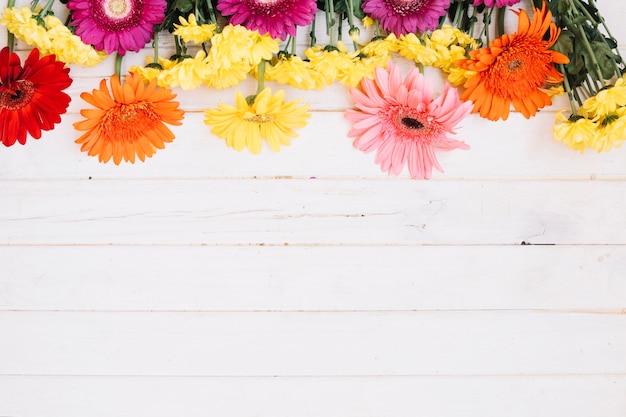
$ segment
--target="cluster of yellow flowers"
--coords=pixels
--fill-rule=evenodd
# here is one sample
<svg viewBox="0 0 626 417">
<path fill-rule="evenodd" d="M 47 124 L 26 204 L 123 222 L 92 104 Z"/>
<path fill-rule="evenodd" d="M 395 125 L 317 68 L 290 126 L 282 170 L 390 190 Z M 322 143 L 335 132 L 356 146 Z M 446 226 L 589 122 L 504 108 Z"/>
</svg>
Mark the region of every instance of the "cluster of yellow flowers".
<svg viewBox="0 0 626 417">
<path fill-rule="evenodd" d="M 412 60 L 421 65 L 438 68 L 449 74 L 448 81 L 455 86 L 463 85 L 467 79 L 471 78 L 476 72 L 455 67 L 454 62 L 466 58 L 467 51 L 476 49 L 480 47 L 479 43 L 468 34 L 457 28 L 447 25 L 442 25 L 442 27 L 433 31 L 430 35 L 424 34 L 419 37 L 414 34 L 401 35 L 397 42 L 397 52 L 406 59 Z"/>
<path fill-rule="evenodd" d="M 585 100 L 577 113 L 566 119 L 562 111 L 558 112 L 553 132 L 553 139 L 562 142 L 567 146 L 582 153 L 588 148 L 600 152 L 608 151 L 615 147 L 619 147 L 626 138 L 626 79 L 623 77 L 616 80 L 615 84 L 607 86 L 595 95 Z"/>
<path fill-rule="evenodd" d="M 421 65 L 439 68 L 448 73 L 450 83 L 459 86 L 474 73 L 453 66 L 454 61 L 464 58 L 467 50 L 478 47 L 476 41 L 467 34 L 448 25 L 422 36 L 404 35 L 398 38 L 392 33 L 385 38 L 376 38 L 351 53 L 341 40 L 330 46 L 314 45 L 304 50 L 303 57 L 283 50 L 279 52 L 280 41 L 239 26 L 227 25 L 217 34 L 215 24 L 198 24 L 192 13 L 187 19 L 181 18 L 173 34 L 181 37 L 184 42 L 200 44 L 210 41 L 211 47 L 206 53 L 204 47 L 194 55 L 176 60 L 159 58 L 156 66 L 150 57 L 146 67 L 132 66 L 131 71 L 140 73 L 145 80 L 156 79 L 160 87 L 179 87 L 188 90 L 203 84 L 217 88 L 226 88 L 235 86 L 245 79 L 248 73 L 257 75 L 257 68 L 262 59 L 269 62 L 264 74 L 264 79 L 306 90 L 320 90 L 336 81 L 349 87 L 356 87 L 364 77 L 373 78 L 376 67 L 386 67 L 394 52 Z"/>
<path fill-rule="evenodd" d="M 177 60 L 166 59 L 159 56 L 157 66 L 153 65 L 153 59 L 149 58 L 147 67 L 135 66 L 130 68 L 130 72 L 139 72 L 144 80 L 149 81 L 156 78 L 158 86 L 165 87 L 180 87 L 185 90 L 193 89 L 203 84 L 219 89 L 232 87 L 237 85 L 245 79 L 259 64 L 263 60 L 269 60 L 279 51 L 280 40 L 274 39 L 267 35 L 260 35 L 258 31 L 251 31 L 239 25 L 226 25 L 220 33 L 215 33 L 215 25 L 197 25 L 191 15 L 189 21 L 181 19 L 182 24 L 176 29 L 183 39 L 205 42 L 211 40 L 211 47 L 207 53 L 204 49 L 198 51 L 194 57 L 187 57 Z"/>
<path fill-rule="evenodd" d="M 67 64 L 76 64 L 89 67 L 97 65 L 107 57 L 106 53 L 97 51 L 90 45 L 83 43 L 81 39 L 70 31 L 65 24 L 52 14 L 41 18 L 38 13 L 34 13 L 29 7 L 24 6 L 20 8 L 16 7 L 5 8 L 0 20 L 0 24 L 6 26 L 7 30 L 26 43 L 39 49 L 42 55 L 54 54 L 61 61 Z M 42 18 L 45 26 L 40 25 L 36 20 Z"/>
</svg>

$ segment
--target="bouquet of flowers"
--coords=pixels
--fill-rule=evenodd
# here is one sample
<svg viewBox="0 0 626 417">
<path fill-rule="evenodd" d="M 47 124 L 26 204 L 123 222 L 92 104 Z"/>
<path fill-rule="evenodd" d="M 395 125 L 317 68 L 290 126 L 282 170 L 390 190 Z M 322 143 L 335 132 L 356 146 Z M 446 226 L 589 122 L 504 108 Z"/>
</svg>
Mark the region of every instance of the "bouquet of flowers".
<svg viewBox="0 0 626 417">
<path fill-rule="evenodd" d="M 471 113 L 495 122 L 507 120 L 511 108 L 530 119 L 541 109 L 551 105 L 554 95 L 566 93 L 571 101 L 571 116 L 558 112 L 553 137 L 581 153 L 586 147 L 604 152 L 620 145 L 626 136 L 626 83 L 622 77 L 624 65 L 611 35 L 593 0 L 534 0 L 527 8 L 514 8 L 521 0 L 59 0 L 63 5 L 33 3 L 18 7 L 10 0 L 0 18 L 9 33 L 7 46 L 0 52 L 0 128 L 4 145 L 25 144 L 28 136 L 36 139 L 59 123 L 71 99 L 64 91 L 71 83 L 71 67 L 100 65 L 107 56 L 116 55 L 112 75 L 81 97 L 90 107 L 80 110 L 84 119 L 73 124 L 83 134 L 75 140 L 87 154 L 115 163 L 143 161 L 175 138 L 168 125 L 181 125 L 185 113 L 175 98 L 184 91 L 198 88 L 219 89 L 235 87 L 251 76 L 257 80 L 257 91 L 237 92 L 233 102 L 204 110 L 206 128 L 233 149 L 261 153 L 264 141 L 275 151 L 288 144 L 309 121 L 309 106 L 297 100 L 287 100 L 285 89 L 272 90 L 265 82 L 309 90 L 321 90 L 335 83 L 344 85 L 355 106 L 344 114 L 352 126 L 348 134 L 358 150 L 377 153 L 375 159 L 383 171 L 398 176 L 406 165 L 412 178 L 431 178 L 433 168 L 443 172 L 435 153 L 470 147 L 453 137 L 458 124 Z M 126 75 L 122 73 L 122 60 L 128 54 L 149 51 L 145 65 L 131 67 Z M 441 70 L 448 80 L 442 91 L 435 92 L 433 82 L 423 74 L 426 66 Z M 14 50 L 15 37 L 32 49 L 23 64 Z M 172 40 L 172 54 L 166 58 L 158 51 L 164 37 Z M 517 28 L 506 31 L 505 15 L 517 16 Z M 414 66 L 404 76 L 397 61 L 409 61 Z M 325 26 L 324 43 L 317 40 L 319 22 Z M 302 47 L 302 33 L 308 34 L 309 43 Z"/>
</svg>

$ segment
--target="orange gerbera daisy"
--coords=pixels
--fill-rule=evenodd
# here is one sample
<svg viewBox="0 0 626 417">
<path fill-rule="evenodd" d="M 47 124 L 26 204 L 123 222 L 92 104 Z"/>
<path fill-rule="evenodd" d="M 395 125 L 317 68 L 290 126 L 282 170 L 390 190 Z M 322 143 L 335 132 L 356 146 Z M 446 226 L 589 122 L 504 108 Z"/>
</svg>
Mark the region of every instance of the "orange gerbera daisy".
<svg viewBox="0 0 626 417">
<path fill-rule="evenodd" d="M 87 151 L 90 156 L 98 155 L 100 162 L 108 162 L 112 157 L 115 164 L 119 165 L 123 159 L 134 164 L 136 156 L 142 161 L 151 156 L 159 149 L 164 149 L 164 143 L 172 142 L 175 136 L 165 124 L 180 125 L 184 114 L 184 110 L 178 109 L 179 103 L 171 100 L 177 96 L 169 89 L 158 87 L 156 78 L 146 85 L 138 73 L 131 73 L 122 85 L 117 74 L 111 77 L 111 94 L 107 86 L 106 80 L 102 80 L 99 89 L 94 89 L 92 93 L 82 93 L 81 98 L 98 109 L 81 109 L 81 115 L 87 118 L 73 125 L 78 130 L 87 132 L 77 139 L 76 143 L 81 144 L 81 151 Z"/>
<path fill-rule="evenodd" d="M 481 116 L 491 120 L 507 119 L 511 104 L 527 118 L 536 114 L 538 109 L 551 104 L 551 97 L 541 88 L 548 84 L 557 84 L 563 81 L 563 75 L 554 68 L 553 63 L 565 64 L 570 61 L 565 55 L 549 49 L 556 41 L 561 31 L 552 21 L 552 15 L 545 1 L 541 10 L 534 8 L 532 22 L 524 10 L 514 11 L 518 16 L 518 31 L 513 34 L 505 34 L 491 42 L 488 47 L 469 52 L 471 58 L 457 61 L 456 65 L 462 69 L 477 71 L 476 75 L 466 81 L 462 99 L 474 101 L 473 113 L 480 112 Z M 544 35 L 549 31 L 549 36 L 544 40 Z"/>
</svg>

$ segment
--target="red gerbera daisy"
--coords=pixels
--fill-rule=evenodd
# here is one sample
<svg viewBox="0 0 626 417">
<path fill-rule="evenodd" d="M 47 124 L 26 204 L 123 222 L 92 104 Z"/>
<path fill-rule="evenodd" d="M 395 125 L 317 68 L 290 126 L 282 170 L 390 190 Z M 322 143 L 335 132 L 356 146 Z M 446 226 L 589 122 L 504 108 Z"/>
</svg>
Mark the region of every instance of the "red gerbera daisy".
<svg viewBox="0 0 626 417">
<path fill-rule="evenodd" d="M 12 146 L 16 141 L 25 145 L 27 133 L 35 139 L 39 139 L 43 131 L 52 130 L 55 124 L 61 121 L 60 114 L 65 113 L 70 101 L 70 96 L 61 91 L 71 85 L 72 80 L 69 76 L 69 70 L 63 62 L 57 61 L 55 55 L 49 55 L 39 59 L 39 49 L 33 49 L 22 66 L 18 55 L 9 51 L 9 47 L 4 47 L 0 52 L 0 139 L 5 146 Z"/>
<path fill-rule="evenodd" d="M 315 0 L 218 0 L 217 7 L 224 16 L 230 16 L 229 24 L 242 25 L 250 30 L 257 30 L 262 34 L 269 33 L 271 37 L 285 40 L 287 35 L 296 36 L 296 26 L 307 26 L 313 21 L 317 8 Z"/>
<path fill-rule="evenodd" d="M 155 25 L 162 23 L 165 17 L 165 12 L 167 4 L 165 0 L 69 0 L 67 6 L 72 12 L 72 26 L 76 27 L 75 33 L 86 43 L 93 45 L 96 50 L 104 50 L 108 54 L 116 52 L 123 56 L 126 51 L 139 51 L 152 39 Z"/>
</svg>

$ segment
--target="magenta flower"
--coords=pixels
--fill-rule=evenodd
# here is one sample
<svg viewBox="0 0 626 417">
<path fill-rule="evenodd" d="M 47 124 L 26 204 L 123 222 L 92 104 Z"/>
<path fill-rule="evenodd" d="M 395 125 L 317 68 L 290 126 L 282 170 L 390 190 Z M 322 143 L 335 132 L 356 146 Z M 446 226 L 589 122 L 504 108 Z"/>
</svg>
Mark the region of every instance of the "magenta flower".
<svg viewBox="0 0 626 417">
<path fill-rule="evenodd" d="M 362 10 L 372 18 L 379 21 L 383 29 L 392 32 L 397 35 L 410 33 L 414 33 L 418 31 L 422 33 L 437 28 L 440 17 L 445 15 L 447 9 L 450 5 L 450 0 L 363 0 L 362 5 Z"/>
<path fill-rule="evenodd" d="M 520 2 L 522 0 L 473 0 L 473 5 L 475 6 L 479 6 L 484 4 L 485 6 L 490 8 L 494 6 L 495 5 L 498 7 L 512 6 Z"/>
<path fill-rule="evenodd" d="M 356 148 L 366 153 L 376 150 L 375 163 L 380 164 L 382 171 L 398 176 L 406 164 L 413 179 L 430 179 L 433 167 L 443 172 L 435 154 L 435 150 L 469 149 L 469 145 L 446 136 L 455 133 L 453 129 L 472 109 L 472 102 L 461 102 L 457 90 L 446 84 L 443 93 L 433 100 L 433 83 L 424 78 L 417 68 L 411 69 L 403 81 L 401 71 L 390 61 L 387 69 L 377 67 L 374 80 L 363 78 L 360 89 L 356 88 L 351 89 L 351 96 L 355 104 L 356 109 L 347 110 L 344 117 L 354 125 L 348 135 L 355 138 L 353 143 Z"/>
<path fill-rule="evenodd" d="M 308 26 L 313 20 L 317 9 L 315 0 L 218 0 L 217 9 L 225 16 L 230 16 L 229 24 L 242 25 L 250 30 L 257 30 L 262 34 L 268 34 L 274 38 L 286 39 L 287 35 L 296 36 L 296 26 Z"/>
<path fill-rule="evenodd" d="M 104 50 L 108 54 L 116 52 L 123 56 L 128 51 L 139 51 L 152 39 L 155 25 L 163 22 L 167 5 L 166 0 L 69 0 L 67 6 L 72 12 L 72 18 L 71 25 L 76 27 L 75 33 L 86 43 L 93 45 L 96 50 Z"/>
</svg>

